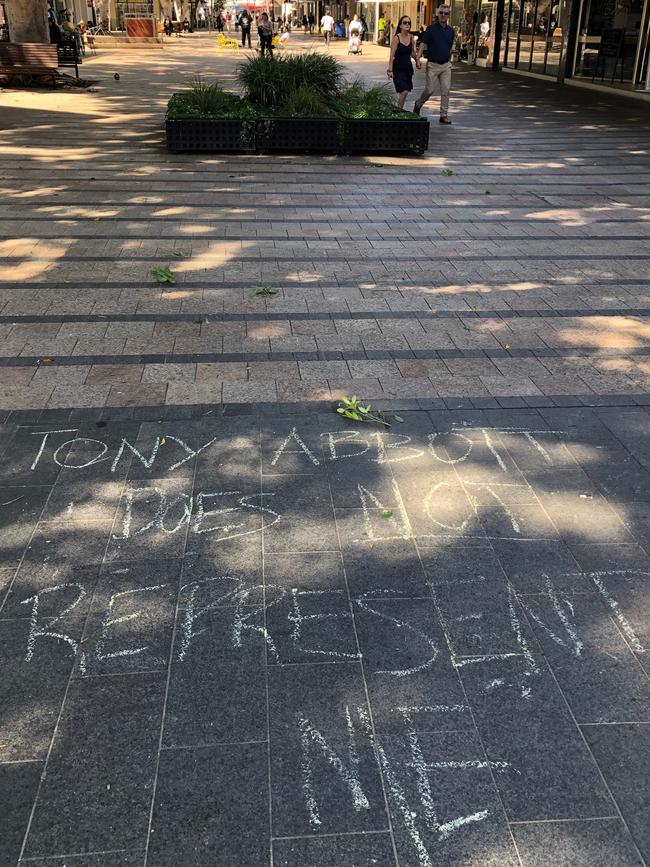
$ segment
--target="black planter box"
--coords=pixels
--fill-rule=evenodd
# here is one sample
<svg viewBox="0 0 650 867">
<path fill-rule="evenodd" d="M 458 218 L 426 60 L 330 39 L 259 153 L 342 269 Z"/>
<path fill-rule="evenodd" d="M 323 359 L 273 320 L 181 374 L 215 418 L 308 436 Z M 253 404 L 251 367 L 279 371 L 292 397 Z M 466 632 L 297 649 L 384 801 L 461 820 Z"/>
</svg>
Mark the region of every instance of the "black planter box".
<svg viewBox="0 0 650 867">
<path fill-rule="evenodd" d="M 278 117 L 262 117 L 257 119 L 255 131 L 256 147 L 259 151 L 266 152 L 301 153 L 336 153 L 340 150 L 342 122 L 335 118 L 300 118 Z"/>
<path fill-rule="evenodd" d="M 411 119 L 407 120 L 393 119 L 389 120 L 371 119 L 345 120 L 344 151 L 349 154 L 394 153 L 415 153 L 421 155 L 427 150 L 429 138 L 429 121 L 423 118 L 417 120 Z"/>
<path fill-rule="evenodd" d="M 410 153 L 423 154 L 428 146 L 429 134 L 429 121 L 423 118 L 415 120 L 345 120 L 334 118 L 299 118 L 261 117 L 254 120 L 178 118 L 166 120 L 167 147 L 170 152 L 211 153 L 225 152 L 248 153 L 256 151 L 282 153 L 318 153 L 337 154 Z"/>
<path fill-rule="evenodd" d="M 180 118 L 166 120 L 166 136 L 168 150 L 173 153 L 178 152 L 245 152 L 254 150 L 254 130 L 252 122 L 236 119 L 214 119 Z"/>
</svg>

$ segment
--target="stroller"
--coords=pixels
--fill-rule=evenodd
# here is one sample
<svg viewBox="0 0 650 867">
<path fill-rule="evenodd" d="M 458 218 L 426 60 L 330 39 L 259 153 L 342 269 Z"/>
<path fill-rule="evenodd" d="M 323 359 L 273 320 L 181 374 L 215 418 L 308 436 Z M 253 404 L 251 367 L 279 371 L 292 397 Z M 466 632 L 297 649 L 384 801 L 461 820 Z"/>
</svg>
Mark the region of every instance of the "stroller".
<svg viewBox="0 0 650 867">
<path fill-rule="evenodd" d="M 361 35 L 358 30 L 355 29 L 350 32 L 349 39 L 348 54 L 360 55 L 363 53 Z"/>
</svg>

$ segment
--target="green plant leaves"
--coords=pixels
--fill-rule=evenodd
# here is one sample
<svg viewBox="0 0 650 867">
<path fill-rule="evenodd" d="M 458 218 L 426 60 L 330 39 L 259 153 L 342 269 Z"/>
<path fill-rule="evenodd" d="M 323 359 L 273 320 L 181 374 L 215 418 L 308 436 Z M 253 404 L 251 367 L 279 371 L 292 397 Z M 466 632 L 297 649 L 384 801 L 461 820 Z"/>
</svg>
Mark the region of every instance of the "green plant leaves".
<svg viewBox="0 0 650 867">
<path fill-rule="evenodd" d="M 152 269 L 151 273 L 155 280 L 160 284 L 175 283 L 176 281 L 174 276 L 171 271 L 169 266 L 159 266 Z"/>
<path fill-rule="evenodd" d="M 373 411 L 370 402 L 364 405 L 356 395 L 348 398 L 344 396 L 339 399 L 335 408 L 336 412 L 346 418 L 355 421 L 363 423 L 368 422 L 372 422 L 389 427 L 391 423 L 390 418 L 392 417 L 395 421 L 403 422 L 403 418 L 394 414 L 392 416 L 380 410 Z"/>
<path fill-rule="evenodd" d="M 441 174 L 444 176 L 448 177 L 453 175 L 454 173 L 452 169 L 444 168 L 446 169 L 442 169 Z"/>
<path fill-rule="evenodd" d="M 276 295 L 279 293 L 279 289 L 275 288 L 270 285 L 263 285 L 265 286 L 254 287 L 251 291 L 251 296 L 256 297 L 260 296 L 267 297 L 271 297 Z"/>
</svg>

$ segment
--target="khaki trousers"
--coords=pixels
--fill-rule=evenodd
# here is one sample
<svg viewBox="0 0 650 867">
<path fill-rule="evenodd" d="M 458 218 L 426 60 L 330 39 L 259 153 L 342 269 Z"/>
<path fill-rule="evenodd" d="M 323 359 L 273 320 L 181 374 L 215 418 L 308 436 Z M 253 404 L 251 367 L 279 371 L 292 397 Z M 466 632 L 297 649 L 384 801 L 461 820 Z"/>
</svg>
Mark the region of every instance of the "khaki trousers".
<svg viewBox="0 0 650 867">
<path fill-rule="evenodd" d="M 441 64 L 430 61 L 427 61 L 426 72 L 426 79 L 425 88 L 417 100 L 416 105 L 420 107 L 428 100 L 435 90 L 438 83 L 440 90 L 440 115 L 445 118 L 448 114 L 449 100 L 449 96 L 451 84 L 451 62 Z"/>
</svg>

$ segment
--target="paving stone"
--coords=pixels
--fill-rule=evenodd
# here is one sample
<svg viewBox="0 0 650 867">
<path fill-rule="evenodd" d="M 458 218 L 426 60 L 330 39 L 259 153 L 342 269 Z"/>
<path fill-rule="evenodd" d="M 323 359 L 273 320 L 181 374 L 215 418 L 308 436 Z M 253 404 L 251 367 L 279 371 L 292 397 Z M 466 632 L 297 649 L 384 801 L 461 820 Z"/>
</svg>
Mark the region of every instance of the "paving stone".
<svg viewBox="0 0 650 867">
<path fill-rule="evenodd" d="M 294 836 L 314 833 L 374 831 L 388 830 L 388 822 L 377 760 L 368 728 L 368 714 L 359 662 L 332 665 L 277 666 L 270 670 L 270 712 L 272 747 L 271 781 L 273 805 L 273 836 Z M 332 759 L 333 754 L 341 757 L 338 761 Z M 350 749 L 353 757 L 350 767 Z"/>
<path fill-rule="evenodd" d="M 144 369 L 144 365 L 132 364 L 117 364 L 113 365 L 92 365 L 85 381 L 89 385 L 112 385 L 120 383 L 140 383 Z"/>
<path fill-rule="evenodd" d="M 379 746 L 398 854 L 399 862 L 414 866 L 429 861 L 451 866 L 465 861 L 491 865 L 517 865 L 517 859 L 499 797 L 495 788 L 490 763 L 475 732 L 446 732 L 433 734 L 412 734 L 408 737 L 381 737 Z M 501 762 L 494 762 L 495 776 L 499 777 Z M 463 826 L 464 834 L 457 833 L 455 828 Z"/>
<path fill-rule="evenodd" d="M 327 867 L 335 863 L 343 867 L 395 867 L 396 862 L 390 835 L 386 832 L 379 833 L 342 835 L 318 838 L 318 837 L 273 840 L 273 863 L 279 867 Z"/>
<path fill-rule="evenodd" d="M 639 867 L 643 863 L 629 833 L 620 819 L 612 818 L 588 821 L 554 822 L 515 824 L 511 826 L 517 848 L 524 867 L 542 867 L 550 863 L 576 867 Z"/>
<path fill-rule="evenodd" d="M 357 643 L 340 554 L 324 552 L 313 553 L 271 554 L 265 554 L 265 588 L 266 610 L 265 628 L 270 637 L 268 643 L 268 664 L 280 664 L 337 661 L 358 658 Z"/>
<path fill-rule="evenodd" d="M 546 658 L 578 723 L 594 723 L 615 722 L 627 720 L 650 721 L 650 682 L 612 619 L 607 616 L 606 601 L 593 595 L 579 595 L 569 600 L 562 598 L 549 578 L 545 595 L 522 599 L 522 604 Z"/>
<path fill-rule="evenodd" d="M 181 478 L 149 481 L 133 481 L 126 486 L 116 515 L 114 526 L 109 538 L 105 556 L 107 562 L 124 561 L 154 560 L 160 557 L 180 557 L 185 548 L 191 503 L 191 482 Z"/>
<path fill-rule="evenodd" d="M 100 573 L 84 631 L 83 642 L 84 646 L 79 658 L 76 672 L 78 676 L 99 674 L 112 675 L 128 672 L 149 672 L 167 669 L 170 652 L 176 602 L 178 597 L 181 568 L 180 559 L 122 564 L 117 568 L 106 568 Z"/>
<path fill-rule="evenodd" d="M 429 596 L 429 591 L 418 553 L 412 540 L 397 540 L 382 545 L 380 550 L 372 549 L 358 549 L 353 546 L 344 548 L 343 558 L 348 587 L 352 598 L 378 599 L 389 598 L 420 598 Z"/>
<path fill-rule="evenodd" d="M 2 841 L 2 851 L 0 855 L 0 866 L 5 867 L 13 867 L 17 862 L 27 828 L 32 807 L 38 787 L 42 766 L 41 762 L 14 762 L 0 764 L 0 837 Z"/>
<path fill-rule="evenodd" d="M 48 495 L 48 487 L 8 487 L 0 489 L 0 556 L 2 564 L 8 567 L 12 562 L 17 564 L 21 559 L 42 514 Z"/>
<path fill-rule="evenodd" d="M 644 794 L 644 788 L 648 773 L 648 741 L 650 734 L 649 726 L 628 724 L 611 726 L 584 726 L 582 730 L 587 742 L 620 809 L 623 817 L 643 858 L 647 860 L 650 849 L 650 843 L 647 799 Z"/>
<path fill-rule="evenodd" d="M 164 747 L 199 746 L 242 742 L 263 741 L 266 737 L 266 686 L 264 668 L 265 647 L 259 623 L 263 619 L 259 607 L 226 605 L 217 609 L 188 607 L 179 613 L 167 703 L 163 743 Z"/>
<path fill-rule="evenodd" d="M 78 855 L 48 858 L 38 858 L 20 863 L 23 864 L 38 865 L 38 867 L 66 867 L 70 865 L 74 867 L 138 867 L 142 864 L 144 857 L 144 850 L 131 852 L 107 852 L 89 855 Z"/>
<path fill-rule="evenodd" d="M 354 608 L 357 631 L 374 724 L 378 732 L 401 733 L 404 729 L 424 732 L 431 731 L 473 729 L 472 719 L 458 677 L 449 657 L 445 633 L 439 625 L 433 601 L 397 599 L 387 592 L 381 598 L 357 600 Z"/>
<path fill-rule="evenodd" d="M 51 637 L 46 618 L 31 625 L 28 620 L 0 621 L 0 632 L 4 663 L 0 680 L 0 691 L 4 707 L 13 706 L 17 712 L 15 717 L 6 716 L 0 729 L 3 746 L 2 755 L 3 761 L 10 762 L 32 761 L 45 758 L 53 735 L 83 629 L 83 619 L 73 616 L 69 616 L 58 623 L 58 631 L 67 637 L 63 640 Z M 32 711 L 37 702 L 38 714 Z"/>
<path fill-rule="evenodd" d="M 201 865 L 227 864 L 236 867 L 269 863 L 270 842 L 268 821 L 269 809 L 267 752 L 264 744 L 241 744 L 237 745 L 162 751 L 152 821 L 150 856 L 154 863 L 167 867 L 186 862 Z"/>
<path fill-rule="evenodd" d="M 7 592 L 8 592 L 14 577 L 16 571 L 16 567 L 0 568 L 0 610 L 1 612 Z"/>
<path fill-rule="evenodd" d="M 74 682 L 70 688 L 48 764 L 48 774 L 41 789 L 25 851 L 26 856 L 64 855 L 68 852 L 95 852 L 107 849 L 126 849 L 142 846 L 146 840 L 150 804 L 156 764 L 156 749 L 159 736 L 164 677 L 157 675 L 131 675 L 118 678 L 89 678 Z"/>
<path fill-rule="evenodd" d="M 490 760 L 507 762 L 508 766 L 495 779 L 510 821 L 524 821 L 612 816 L 614 807 L 594 762 L 574 724 L 561 694 L 543 658 L 530 655 L 523 643 L 519 655 L 476 657 L 460 667 L 461 679 L 473 711 L 478 730 Z M 523 734 L 533 727 L 536 733 L 534 742 Z"/>
<path fill-rule="evenodd" d="M 263 506 L 270 511 L 264 512 L 264 550 L 268 553 L 290 551 L 303 552 L 323 550 L 332 551 L 338 549 L 338 539 L 333 520 L 333 511 L 329 485 L 325 480 L 310 477 L 308 482 L 303 476 L 265 476 L 263 480 Z"/>
<path fill-rule="evenodd" d="M 536 652 L 538 647 L 513 589 L 504 578 L 498 565 L 480 548 L 477 552 L 476 562 L 461 572 L 461 548 L 450 557 L 451 550 L 442 556 L 425 562 L 425 569 L 430 580 L 430 588 L 453 660 L 461 666 L 463 657 L 490 656 L 521 652 L 522 647 L 526 647 L 532 652 Z"/>
</svg>

